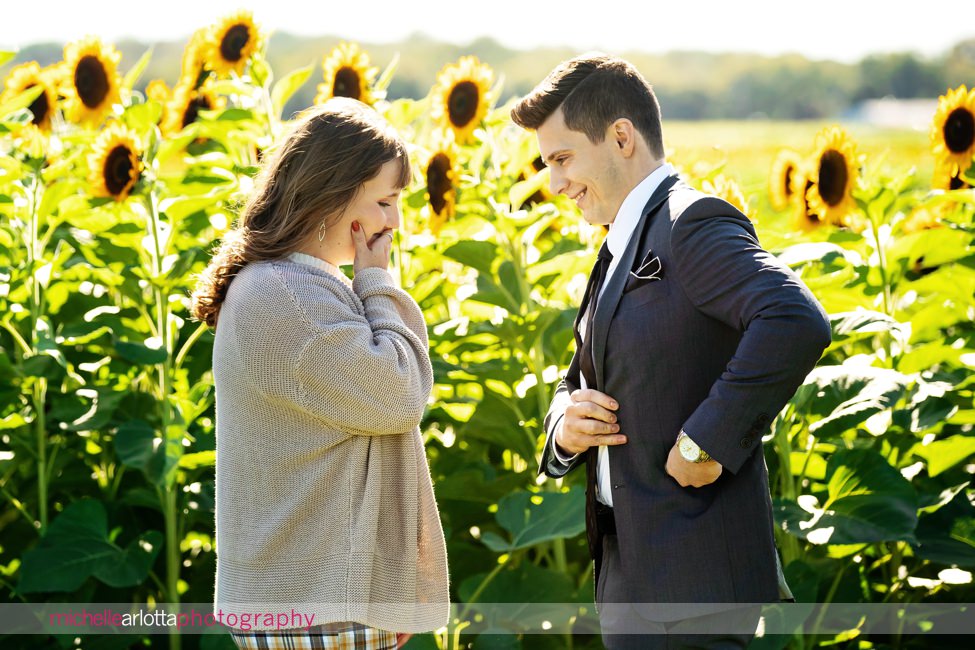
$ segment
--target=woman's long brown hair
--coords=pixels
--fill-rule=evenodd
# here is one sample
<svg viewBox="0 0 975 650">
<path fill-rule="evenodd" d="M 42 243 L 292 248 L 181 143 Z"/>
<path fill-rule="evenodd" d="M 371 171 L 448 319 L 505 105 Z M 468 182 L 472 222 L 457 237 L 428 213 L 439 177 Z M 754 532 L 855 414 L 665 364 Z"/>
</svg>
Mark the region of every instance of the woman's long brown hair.
<svg viewBox="0 0 975 650">
<path fill-rule="evenodd" d="M 300 247 L 325 223 L 326 228 L 335 224 L 366 181 L 375 177 L 385 163 L 396 160 L 401 163 L 400 186 L 405 187 L 410 182 L 411 172 L 406 145 L 374 109 L 353 99 L 337 98 L 311 109 L 297 121 L 276 150 L 266 158 L 253 192 L 246 203 L 234 228 L 226 233 L 207 267 L 201 274 L 192 296 L 191 316 L 214 328 L 231 281 L 246 264 L 281 257 Z"/>
</svg>

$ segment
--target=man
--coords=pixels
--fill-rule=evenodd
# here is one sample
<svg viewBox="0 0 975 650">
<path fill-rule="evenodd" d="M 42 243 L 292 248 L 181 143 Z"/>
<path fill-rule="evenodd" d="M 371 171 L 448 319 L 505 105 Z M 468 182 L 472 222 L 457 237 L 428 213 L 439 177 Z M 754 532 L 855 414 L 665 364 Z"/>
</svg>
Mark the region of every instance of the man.
<svg viewBox="0 0 975 650">
<path fill-rule="evenodd" d="M 706 603 L 760 603 L 778 601 L 788 588 L 780 580 L 762 435 L 831 342 L 828 317 L 801 280 L 760 246 L 751 221 L 729 204 L 688 187 L 665 161 L 658 103 L 650 86 L 630 63 L 603 55 L 585 55 L 562 63 L 511 111 L 516 124 L 536 132 L 541 156 L 551 169 L 551 190 L 574 199 L 588 223 L 610 227 L 576 320 L 576 352 L 545 419 L 546 439 L 540 471 L 557 478 L 582 463 L 587 465 L 587 533 L 595 566 L 596 598 L 604 639 L 609 647 L 684 647 L 680 631 L 698 633 L 693 642 L 707 647 L 745 647 L 752 635 L 758 610 L 748 610 L 749 630 L 716 629 L 704 639 Z M 611 603 L 659 604 L 632 608 L 609 607 Z M 633 632 L 668 636 L 633 637 Z"/>
</svg>

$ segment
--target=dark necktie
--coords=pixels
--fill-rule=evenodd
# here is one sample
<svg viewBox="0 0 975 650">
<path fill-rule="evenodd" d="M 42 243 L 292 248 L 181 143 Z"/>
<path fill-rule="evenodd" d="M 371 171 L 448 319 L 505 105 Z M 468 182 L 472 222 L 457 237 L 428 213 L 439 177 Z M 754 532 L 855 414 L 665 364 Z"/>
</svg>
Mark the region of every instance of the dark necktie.
<svg viewBox="0 0 975 650">
<path fill-rule="evenodd" d="M 588 301 L 586 308 L 586 328 L 581 347 L 580 358 L 580 370 L 586 381 L 587 388 L 598 390 L 602 387 L 597 386 L 593 355 L 592 344 L 595 316 L 599 298 L 607 272 L 613 258 L 605 241 L 598 253 L 597 261 L 590 278 L 590 283 L 587 289 Z"/>
<path fill-rule="evenodd" d="M 576 330 L 576 340 L 580 356 L 579 361 L 581 373 L 585 379 L 586 387 L 598 390 L 603 387 L 598 386 L 594 366 L 592 343 L 596 310 L 600 294 L 613 256 L 605 241 L 599 251 L 596 264 L 591 274 L 584 299 L 586 315 L 585 335 L 580 342 L 579 335 Z M 586 493 L 586 510 L 587 538 L 591 554 L 595 563 L 595 572 L 598 577 L 601 564 L 601 533 L 598 526 L 596 493 L 598 454 L 598 447 L 589 447 L 586 457 L 587 482 Z"/>
</svg>

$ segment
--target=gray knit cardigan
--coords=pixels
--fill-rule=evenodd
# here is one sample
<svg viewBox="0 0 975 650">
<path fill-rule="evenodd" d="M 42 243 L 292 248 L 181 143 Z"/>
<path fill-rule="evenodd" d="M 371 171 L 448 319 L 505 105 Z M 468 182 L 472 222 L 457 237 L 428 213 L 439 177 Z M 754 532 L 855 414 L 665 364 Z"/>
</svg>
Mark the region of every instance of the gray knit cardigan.
<svg viewBox="0 0 975 650">
<path fill-rule="evenodd" d="M 231 282 L 219 318 L 213 349 L 213 371 L 216 390 L 216 529 L 217 563 L 215 610 L 237 614 L 262 612 L 315 614 L 314 624 L 351 620 L 395 632 L 422 632 L 445 626 L 449 615 L 448 575 L 445 543 L 419 427 L 433 383 L 425 324 L 419 307 L 382 269 L 368 268 L 358 273 L 351 285 L 327 271 L 288 258 L 247 264 Z M 258 619 L 253 629 L 265 629 Z"/>
</svg>

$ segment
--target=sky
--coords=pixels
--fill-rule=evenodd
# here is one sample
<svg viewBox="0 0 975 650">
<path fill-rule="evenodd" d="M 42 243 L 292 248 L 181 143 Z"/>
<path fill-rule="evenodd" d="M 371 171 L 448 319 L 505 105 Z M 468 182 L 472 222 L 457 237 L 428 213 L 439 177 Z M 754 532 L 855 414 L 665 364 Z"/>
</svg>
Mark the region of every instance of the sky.
<svg viewBox="0 0 975 650">
<path fill-rule="evenodd" d="M 971 0 L 935 0 L 906 3 L 901 0 L 816 0 L 808 3 L 791 0 L 628 0 L 620 3 L 607 0 L 500 0 L 437 2 L 422 0 L 177 0 L 149 3 L 128 0 L 57 0 L 42 2 L 15 1 L 7 3 L 0 29 L 0 50 L 13 50 L 35 42 L 67 42 L 92 33 L 113 42 L 129 36 L 144 42 L 185 40 L 192 31 L 238 9 L 249 9 L 263 28 L 310 36 L 334 36 L 366 43 L 394 42 L 421 32 L 435 39 L 463 45 L 485 35 L 517 50 L 543 46 L 567 46 L 581 51 L 597 49 L 616 54 L 631 50 L 659 53 L 675 50 L 700 50 L 714 52 L 752 52 L 769 55 L 797 52 L 809 58 L 853 62 L 873 53 L 910 51 L 926 57 L 938 56 L 960 40 L 975 37 Z"/>
</svg>

